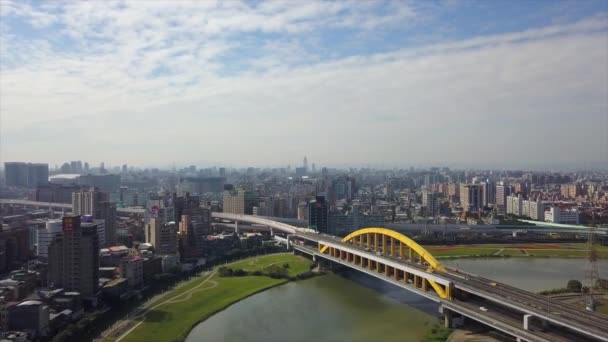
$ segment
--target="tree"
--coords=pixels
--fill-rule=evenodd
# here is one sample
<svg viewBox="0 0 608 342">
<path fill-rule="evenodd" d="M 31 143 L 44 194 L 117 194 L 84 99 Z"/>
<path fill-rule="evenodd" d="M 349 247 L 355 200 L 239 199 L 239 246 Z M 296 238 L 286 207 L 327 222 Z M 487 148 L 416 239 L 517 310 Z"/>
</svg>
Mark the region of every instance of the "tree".
<svg viewBox="0 0 608 342">
<path fill-rule="evenodd" d="M 284 269 L 286 269 L 290 268 L 290 265 L 287 263 L 286 262 L 283 266 Z"/>
<path fill-rule="evenodd" d="M 569 280 L 566 287 L 567 287 L 567 289 L 573 292 L 580 292 L 582 288 L 582 284 L 580 281 L 576 280 Z"/>
</svg>

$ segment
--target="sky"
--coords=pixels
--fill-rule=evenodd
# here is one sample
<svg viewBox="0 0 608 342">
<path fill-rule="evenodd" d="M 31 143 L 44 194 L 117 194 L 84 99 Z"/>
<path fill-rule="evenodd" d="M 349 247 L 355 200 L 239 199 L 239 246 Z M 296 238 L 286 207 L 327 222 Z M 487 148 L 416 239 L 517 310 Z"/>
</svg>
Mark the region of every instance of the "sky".
<svg viewBox="0 0 608 342">
<path fill-rule="evenodd" d="M 279 166 L 299 164 L 305 155 L 318 166 L 401 166 L 432 165 L 516 168 L 598 164 L 608 165 L 608 1 L 216 1 L 22 1 L 0 0 L 0 162 L 11 161 L 47 162 L 52 165 L 71 160 L 160 167 L 170 165 Z"/>
</svg>

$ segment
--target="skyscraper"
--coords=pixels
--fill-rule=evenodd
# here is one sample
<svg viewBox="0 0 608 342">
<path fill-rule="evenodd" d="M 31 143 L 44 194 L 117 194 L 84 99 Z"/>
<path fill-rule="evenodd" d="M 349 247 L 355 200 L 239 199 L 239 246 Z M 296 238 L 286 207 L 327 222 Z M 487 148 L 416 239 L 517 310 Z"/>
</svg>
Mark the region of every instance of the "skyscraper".
<svg viewBox="0 0 608 342">
<path fill-rule="evenodd" d="M 225 190 L 223 198 L 223 212 L 227 213 L 252 215 L 255 199 L 255 194 L 251 191 L 240 188 L 239 189 L 226 191 Z"/>
<path fill-rule="evenodd" d="M 48 183 L 49 173 L 49 169 L 48 164 L 34 163 L 30 163 L 32 164 L 28 164 L 28 187 L 35 187 L 39 185 L 44 185 Z"/>
<path fill-rule="evenodd" d="M 482 207 L 482 190 L 480 184 L 461 184 L 460 189 L 460 197 L 462 206 L 464 211 L 471 211 L 475 212 L 480 210 Z"/>
<path fill-rule="evenodd" d="M 27 163 L 21 162 L 5 162 L 5 168 L 6 186 L 21 186 L 25 187 L 28 183 L 28 174 L 29 176 L 28 170 Z"/>
<path fill-rule="evenodd" d="M 7 186 L 30 187 L 35 187 L 39 185 L 44 185 L 48 183 L 48 179 L 49 173 L 48 164 L 17 162 L 5 162 L 6 184 Z"/>
<path fill-rule="evenodd" d="M 496 184 L 488 180 L 480 185 L 482 185 L 482 206 L 487 207 L 494 204 L 495 203 L 496 195 L 495 196 L 496 188 Z"/>
<path fill-rule="evenodd" d="M 324 196 L 316 196 L 316 199 L 308 204 L 308 223 L 309 228 L 314 229 L 322 233 L 328 233 L 328 206 Z"/>
<path fill-rule="evenodd" d="M 99 276 L 98 272 L 99 262 L 98 258 L 99 248 L 96 227 L 81 227 L 80 220 L 80 216 L 65 216 L 62 223 L 63 227 L 63 235 L 55 237 L 48 249 L 48 282 L 57 288 L 63 288 L 67 291 L 75 291 L 80 292 L 83 297 L 91 297 L 95 295 L 98 288 Z"/>
<path fill-rule="evenodd" d="M 101 219 L 105 221 L 105 242 L 103 247 L 113 245 L 115 242 L 115 236 L 116 204 L 109 202 L 109 195 L 99 191 L 95 188 L 72 193 L 72 211 L 74 215 L 90 215 L 97 219 Z"/>
</svg>

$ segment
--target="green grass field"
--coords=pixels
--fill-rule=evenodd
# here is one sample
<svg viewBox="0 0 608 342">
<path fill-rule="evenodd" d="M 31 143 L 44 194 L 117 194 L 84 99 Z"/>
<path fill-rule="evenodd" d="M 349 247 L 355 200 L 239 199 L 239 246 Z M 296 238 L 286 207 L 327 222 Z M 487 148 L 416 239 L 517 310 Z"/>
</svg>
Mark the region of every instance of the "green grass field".
<svg viewBox="0 0 608 342">
<path fill-rule="evenodd" d="M 145 318 L 141 324 L 121 340 L 125 342 L 164 341 L 181 341 L 193 326 L 217 312 L 246 297 L 269 288 L 286 282 L 286 279 L 273 279 L 269 277 L 259 276 L 233 277 L 221 277 L 217 274 L 198 278 L 165 295 L 149 307 L 149 311 L 145 313 Z M 245 264 L 254 269 L 277 263 L 281 266 L 286 263 L 290 265 L 289 270 L 290 274 L 297 275 L 298 271 L 307 272 L 312 261 L 290 254 L 275 254 L 266 256 L 251 258 L 222 266 L 245 269 Z"/>
<path fill-rule="evenodd" d="M 433 256 L 441 257 L 456 256 L 469 256 L 480 255 L 478 256 L 487 255 L 491 255 L 497 251 L 497 248 L 470 247 L 460 247 L 460 246 L 453 249 L 445 250 L 435 250 L 429 247 L 428 250 Z"/>
<path fill-rule="evenodd" d="M 608 301 L 603 304 L 597 307 L 597 312 L 607 315 L 608 315 Z"/>
<path fill-rule="evenodd" d="M 292 258 L 286 259 L 284 254 L 271 255 L 252 258 L 230 264 L 229 267 L 233 269 L 242 269 L 249 272 L 258 271 L 263 271 L 267 266 L 275 265 L 281 267 L 287 262 L 290 266 L 288 272 L 289 276 L 293 277 L 299 274 L 309 271 L 311 263 L 308 259 L 302 258 Z"/>
<path fill-rule="evenodd" d="M 500 255 L 505 256 L 519 257 L 526 256 L 518 249 L 508 248 L 504 248 L 500 254 Z"/>
</svg>

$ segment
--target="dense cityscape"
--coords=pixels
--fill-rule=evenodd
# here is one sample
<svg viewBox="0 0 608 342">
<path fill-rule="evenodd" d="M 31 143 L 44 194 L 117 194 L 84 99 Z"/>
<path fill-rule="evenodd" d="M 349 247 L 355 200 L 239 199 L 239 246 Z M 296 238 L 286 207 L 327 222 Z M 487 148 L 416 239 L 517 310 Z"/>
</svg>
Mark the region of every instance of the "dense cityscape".
<svg viewBox="0 0 608 342">
<path fill-rule="evenodd" d="M 212 218 L 212 212 L 258 216 L 310 229 L 318 233 L 342 237 L 366 227 L 387 227 L 401 232 L 426 245 L 502 242 L 585 242 L 588 234 L 579 224 L 597 227 L 604 232 L 608 229 L 608 173 L 597 171 L 555 172 L 542 171 L 456 170 L 444 167 L 396 169 L 392 170 L 356 169 L 343 170 L 317 166 L 305 157 L 299 166 L 279 168 L 188 167 L 170 170 L 133 168 L 126 165 L 105 168 L 104 163 L 94 167 L 83 161 L 71 161 L 50 170 L 48 164 L 8 162 L 4 165 L 1 212 L 2 222 L 0 271 L 6 276 L 0 283 L 3 329 L 22 333 L 33 339 L 64 338 L 89 331 L 96 319 L 109 319 L 102 315 L 131 300 L 135 303 L 170 282 L 226 260 L 261 252 L 283 250 L 269 232 Z M 603 234 L 598 243 L 608 244 Z"/>
</svg>

